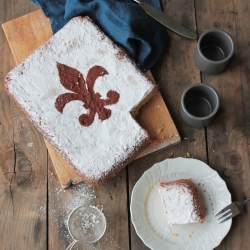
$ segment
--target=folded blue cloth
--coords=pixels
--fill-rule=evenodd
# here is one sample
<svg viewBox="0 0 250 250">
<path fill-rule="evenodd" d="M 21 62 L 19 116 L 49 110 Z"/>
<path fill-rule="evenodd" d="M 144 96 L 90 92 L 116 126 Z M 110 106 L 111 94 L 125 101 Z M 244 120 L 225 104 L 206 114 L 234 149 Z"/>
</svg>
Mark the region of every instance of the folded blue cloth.
<svg viewBox="0 0 250 250">
<path fill-rule="evenodd" d="M 166 45 L 167 39 L 167 33 L 165 27 L 146 14 L 142 8 L 136 3 L 131 0 L 31 0 L 32 2 L 41 6 L 45 14 L 50 20 L 53 32 L 54 33 L 64 26 L 71 18 L 78 16 L 88 16 L 117 44 L 121 46 L 136 63 L 142 71 L 146 71 L 152 67 L 160 56 Z M 159 0 L 144 0 L 158 9 L 161 9 Z"/>
</svg>

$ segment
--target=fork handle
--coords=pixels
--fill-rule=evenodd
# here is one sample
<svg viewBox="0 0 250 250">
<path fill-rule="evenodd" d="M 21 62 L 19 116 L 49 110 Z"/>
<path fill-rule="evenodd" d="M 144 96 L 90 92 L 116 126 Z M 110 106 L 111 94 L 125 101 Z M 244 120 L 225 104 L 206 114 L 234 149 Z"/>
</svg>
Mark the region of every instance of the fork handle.
<svg viewBox="0 0 250 250">
<path fill-rule="evenodd" d="M 250 197 L 248 198 L 244 201 L 243 200 L 243 205 L 249 201 L 250 201 Z"/>
</svg>

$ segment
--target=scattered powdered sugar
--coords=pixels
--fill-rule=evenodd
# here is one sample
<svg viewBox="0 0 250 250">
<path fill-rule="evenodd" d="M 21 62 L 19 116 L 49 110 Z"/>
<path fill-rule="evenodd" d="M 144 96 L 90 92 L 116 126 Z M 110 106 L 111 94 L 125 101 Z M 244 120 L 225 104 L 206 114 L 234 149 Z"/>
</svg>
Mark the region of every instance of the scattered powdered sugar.
<svg viewBox="0 0 250 250">
<path fill-rule="evenodd" d="M 186 187 L 178 185 L 171 185 L 171 187 L 162 187 L 160 186 L 158 190 L 161 196 L 165 209 L 167 213 L 168 223 L 169 225 L 180 224 L 185 224 L 190 223 L 199 222 L 199 219 L 195 211 L 193 197 L 189 190 Z"/>
<path fill-rule="evenodd" d="M 52 189 L 49 195 L 49 205 L 48 212 L 54 226 L 58 228 L 59 236 L 70 242 L 72 239 L 68 231 L 67 224 L 68 218 L 73 210 L 80 206 L 86 205 L 86 206 L 90 205 L 94 205 L 95 198 L 96 198 L 94 189 L 88 185 L 84 183 L 73 186 L 65 190 L 60 187 L 58 182 L 58 186 Z M 50 175 L 49 177 L 51 181 L 54 179 L 54 175 Z"/>
<path fill-rule="evenodd" d="M 118 245 L 116 241 L 113 240 L 114 234 L 108 231 L 106 232 L 105 233 L 105 237 L 101 239 L 101 244 L 102 245 L 98 244 L 98 242 L 91 244 L 82 244 L 76 243 L 73 249 L 76 250 L 96 250 L 100 249 L 115 250 L 125 250 Z M 101 245 L 102 247 L 100 247 Z"/>
<path fill-rule="evenodd" d="M 79 184 L 71 187 L 65 190 L 61 188 L 60 183 L 55 179 L 55 175 L 49 174 L 49 185 L 51 185 L 49 189 L 48 206 L 44 203 L 44 205 L 36 205 L 36 210 L 42 218 L 48 213 L 51 231 L 58 232 L 58 244 L 60 244 L 61 249 L 65 249 L 65 243 L 67 247 L 73 240 L 69 232 L 67 227 L 68 219 L 73 210 L 79 207 L 84 205 L 93 207 L 97 207 L 99 209 L 102 205 L 98 206 L 94 206 L 95 202 L 96 196 L 94 188 L 84 183 Z M 106 224 L 107 228 L 103 237 L 98 241 L 94 243 L 90 244 L 86 244 L 76 243 L 73 249 L 76 250 L 76 249 L 95 250 L 100 249 L 100 243 L 103 248 L 107 247 L 107 249 L 121 249 L 118 242 L 115 238 L 115 233 L 109 219 L 111 215 L 106 213 L 105 214 L 105 207 L 103 213 L 106 218 Z M 80 224 L 83 231 L 87 232 L 92 229 L 97 229 L 102 223 L 101 219 L 93 213 L 87 213 L 82 215 L 87 221 Z M 53 235 L 49 237 L 55 237 L 55 233 Z M 100 210 L 102 211 L 102 207 Z"/>
<path fill-rule="evenodd" d="M 37 206 L 36 209 L 41 217 L 45 216 L 47 211 L 46 210 L 46 206 L 44 205 L 39 205 L 41 206 Z"/>
<path fill-rule="evenodd" d="M 82 205 L 93 205 L 94 201 L 96 197 L 95 195 L 94 188 L 91 187 L 86 184 L 83 183 L 78 185 L 70 187 L 69 189 L 65 190 L 60 187 L 55 188 L 52 192 L 53 192 L 53 201 L 51 201 L 53 205 L 54 209 L 53 208 L 49 211 L 53 214 L 53 213 L 57 213 L 58 209 L 60 209 L 66 213 L 68 214 L 73 210 L 78 207 Z M 63 195 L 63 203 L 59 201 Z M 68 193 L 69 195 L 66 194 Z"/>
</svg>

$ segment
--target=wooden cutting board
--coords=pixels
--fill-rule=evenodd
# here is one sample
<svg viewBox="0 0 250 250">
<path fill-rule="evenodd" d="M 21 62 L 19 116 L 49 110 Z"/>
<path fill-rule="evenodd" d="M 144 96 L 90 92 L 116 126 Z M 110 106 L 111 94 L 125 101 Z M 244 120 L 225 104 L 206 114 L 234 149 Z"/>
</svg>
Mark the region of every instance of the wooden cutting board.
<svg viewBox="0 0 250 250">
<path fill-rule="evenodd" d="M 52 32 L 49 19 L 43 14 L 42 10 L 39 10 L 26 15 L 3 24 L 2 26 L 11 49 L 16 65 L 21 62 L 34 51 L 52 36 Z M 160 93 L 159 93 L 141 109 L 139 114 L 136 118 L 137 121 L 150 135 L 152 142 L 137 158 L 154 153 L 167 147 L 172 146 L 180 142 L 180 137 L 178 132 L 168 110 Z M 81 178 L 59 154 L 52 147 L 45 139 L 46 144 L 60 182 L 62 187 L 66 188 L 73 184 L 76 184 L 83 181 Z M 152 81 L 153 78 L 149 70 L 146 74 Z"/>
</svg>

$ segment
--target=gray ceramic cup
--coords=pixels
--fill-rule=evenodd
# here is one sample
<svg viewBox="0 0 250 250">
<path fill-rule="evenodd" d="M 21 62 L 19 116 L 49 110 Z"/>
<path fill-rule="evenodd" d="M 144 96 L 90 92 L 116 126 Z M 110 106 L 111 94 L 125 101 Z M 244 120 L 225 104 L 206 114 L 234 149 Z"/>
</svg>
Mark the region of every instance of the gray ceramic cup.
<svg viewBox="0 0 250 250">
<path fill-rule="evenodd" d="M 211 124 L 214 119 L 217 112 L 219 108 L 220 102 L 218 94 L 214 88 L 209 85 L 202 83 L 197 83 L 199 84 L 194 84 L 188 87 L 183 93 L 181 99 L 180 114 L 185 123 L 190 126 L 196 128 L 202 128 L 207 126 Z"/>
<path fill-rule="evenodd" d="M 234 52 L 234 44 L 233 40 L 230 35 L 226 32 L 222 30 L 218 29 L 212 29 L 206 31 L 199 37 L 197 46 L 194 53 L 194 62 L 196 66 L 200 71 L 204 73 L 213 75 L 214 74 L 219 74 L 225 70 Z"/>
</svg>

